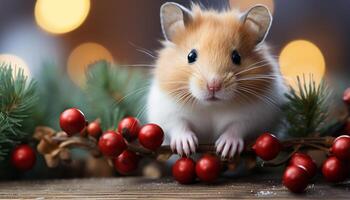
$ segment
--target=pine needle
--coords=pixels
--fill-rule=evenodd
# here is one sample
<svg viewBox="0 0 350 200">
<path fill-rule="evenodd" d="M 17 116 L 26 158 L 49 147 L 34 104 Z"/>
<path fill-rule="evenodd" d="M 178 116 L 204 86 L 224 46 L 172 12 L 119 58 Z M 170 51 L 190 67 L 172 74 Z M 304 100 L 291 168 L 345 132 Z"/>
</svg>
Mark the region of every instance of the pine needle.
<svg viewBox="0 0 350 200">
<path fill-rule="evenodd" d="M 312 134 L 319 133 L 325 124 L 325 122 L 329 114 L 327 100 L 330 95 L 329 89 L 324 80 L 317 86 L 311 75 L 307 82 L 304 75 L 301 81 L 299 76 L 297 77 L 298 85 L 298 91 L 290 87 L 290 93 L 286 94 L 286 96 L 289 101 L 284 107 L 284 111 L 286 119 L 288 130 L 288 135 L 298 137 L 304 137 Z"/>
<path fill-rule="evenodd" d="M 38 99 L 37 92 L 37 88 L 36 83 L 32 80 L 28 80 L 27 76 L 25 76 L 22 69 L 18 69 L 17 74 L 12 68 L 10 64 L 1 63 L 0 66 L 0 160 L 3 160 L 8 154 L 14 145 L 26 139 L 31 133 L 26 127 L 30 121 L 30 118 Z"/>
</svg>

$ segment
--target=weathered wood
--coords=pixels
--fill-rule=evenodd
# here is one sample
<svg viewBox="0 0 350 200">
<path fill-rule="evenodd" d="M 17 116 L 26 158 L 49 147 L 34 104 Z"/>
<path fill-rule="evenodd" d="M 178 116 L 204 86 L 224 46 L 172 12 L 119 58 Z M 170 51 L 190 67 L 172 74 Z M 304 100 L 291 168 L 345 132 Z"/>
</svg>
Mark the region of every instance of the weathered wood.
<svg viewBox="0 0 350 200">
<path fill-rule="evenodd" d="M 146 199 L 218 199 L 232 199 L 230 198 L 243 199 L 265 198 L 274 199 L 293 199 L 297 198 L 320 199 L 350 199 L 349 183 L 335 186 L 325 183 L 318 179 L 314 182 L 317 184 L 310 184 L 308 190 L 305 194 L 297 195 L 288 192 L 280 183 L 279 179 L 272 180 L 268 176 L 262 175 L 250 175 L 252 176 L 235 179 L 223 179 L 212 185 L 208 185 L 201 183 L 190 185 L 180 185 L 176 183 L 170 178 L 165 178 L 157 180 L 153 180 L 137 177 L 129 177 L 90 179 L 47 180 L 25 181 L 12 181 L 0 182 L 0 199 L 7 199 L 15 198 L 28 199 Z"/>
</svg>

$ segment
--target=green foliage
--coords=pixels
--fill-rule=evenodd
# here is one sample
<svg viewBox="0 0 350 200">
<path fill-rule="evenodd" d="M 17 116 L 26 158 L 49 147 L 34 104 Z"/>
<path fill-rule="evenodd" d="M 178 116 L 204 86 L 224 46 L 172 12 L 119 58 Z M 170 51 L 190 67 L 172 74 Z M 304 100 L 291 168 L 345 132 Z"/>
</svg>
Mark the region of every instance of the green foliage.
<svg viewBox="0 0 350 200">
<path fill-rule="evenodd" d="M 138 71 L 118 66 L 114 66 L 105 61 L 100 61 L 89 66 L 89 70 L 87 74 L 86 91 L 87 97 L 89 98 L 91 107 L 97 115 L 101 117 L 103 129 L 116 128 L 117 122 L 122 118 L 126 116 L 136 116 L 143 120 L 145 109 L 145 99 L 148 86 L 148 81 L 144 75 Z"/>
<path fill-rule="evenodd" d="M 35 110 L 36 112 L 34 117 L 35 117 L 36 124 L 41 125 L 49 126 L 59 131 L 59 125 L 58 121 L 60 113 L 64 110 L 71 107 L 75 107 L 82 110 L 85 114 L 87 118 L 91 120 L 97 116 L 90 112 L 89 106 L 84 92 L 73 83 L 62 69 L 63 68 L 51 63 L 47 62 L 41 66 L 41 70 L 39 74 L 36 78 L 38 83 L 38 92 L 40 96 L 39 103 Z"/>
<path fill-rule="evenodd" d="M 100 117 L 104 131 L 105 129 L 116 128 L 118 121 L 125 116 L 129 115 L 140 117 L 142 122 L 143 113 L 148 82 L 145 75 L 138 69 L 125 68 L 112 65 L 104 61 L 100 61 L 90 66 L 87 75 L 87 81 L 85 89 L 77 87 L 64 72 L 63 68 L 51 63 L 43 63 L 40 71 L 35 81 L 27 79 L 22 70 L 14 71 L 11 66 L 0 63 L 0 160 L 7 158 L 12 148 L 17 144 L 24 142 L 33 143 L 31 137 L 36 126 L 43 125 L 59 130 L 59 116 L 62 111 L 68 108 L 73 107 L 81 109 L 89 122 Z M 11 170 L 10 164 L 6 161 L 0 163 L 0 178 L 10 174 Z"/>
<path fill-rule="evenodd" d="M 298 85 L 298 90 L 291 88 L 290 93 L 285 95 L 289 101 L 284 107 L 284 111 L 287 123 L 288 130 L 288 135 L 293 136 L 302 137 L 317 133 L 321 131 L 325 125 L 325 122 L 329 114 L 327 100 L 329 96 L 330 92 L 324 81 L 322 81 L 317 87 L 311 76 L 308 82 L 306 81 L 304 76 L 302 82 L 299 77 L 297 77 Z"/>
<path fill-rule="evenodd" d="M 14 145 L 21 141 L 25 140 L 31 135 L 32 123 L 31 115 L 38 100 L 38 95 L 36 89 L 37 88 L 36 83 L 32 80 L 28 80 L 21 69 L 13 70 L 10 65 L 2 63 L 0 65 L 0 160 L 3 160 Z"/>
</svg>

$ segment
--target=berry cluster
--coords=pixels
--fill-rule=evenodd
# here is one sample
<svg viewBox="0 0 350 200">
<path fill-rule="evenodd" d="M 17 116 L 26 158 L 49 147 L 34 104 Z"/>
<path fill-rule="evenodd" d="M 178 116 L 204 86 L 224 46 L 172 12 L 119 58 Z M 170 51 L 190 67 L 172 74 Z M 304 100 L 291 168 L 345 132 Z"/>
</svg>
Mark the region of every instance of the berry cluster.
<svg viewBox="0 0 350 200">
<path fill-rule="evenodd" d="M 215 181 L 219 176 L 220 175 L 221 167 L 221 162 L 216 156 L 208 154 L 204 154 L 196 163 L 193 159 L 187 157 L 183 157 L 177 160 L 173 166 L 172 169 L 172 174 L 175 180 L 182 184 L 189 184 L 194 182 L 197 176 L 201 181 L 208 183 Z"/>
<path fill-rule="evenodd" d="M 163 130 L 157 124 L 148 124 L 141 126 L 139 120 L 133 117 L 128 117 L 121 120 L 118 124 L 117 130 L 108 130 L 103 133 L 99 122 L 95 121 L 90 123 L 86 122 L 84 114 L 79 110 L 75 108 L 71 108 L 64 111 L 60 116 L 60 126 L 62 130 L 66 132 L 68 136 L 72 136 L 76 134 L 84 135 L 86 131 L 88 135 L 98 139 L 98 149 L 106 157 L 113 159 L 115 169 L 121 174 L 127 174 L 131 173 L 137 169 L 138 164 L 140 157 L 137 152 L 132 151 L 128 148 L 128 144 L 134 142 L 138 139 L 139 144 L 143 147 L 151 151 L 155 151 L 160 147 L 163 142 L 164 136 Z"/>
<path fill-rule="evenodd" d="M 342 135 L 342 136 L 337 137 L 334 141 L 332 146 L 330 150 L 331 155 L 323 164 L 322 169 L 322 173 L 326 180 L 330 182 L 339 182 L 345 180 L 349 174 L 350 162 L 350 136 L 346 135 Z"/>
<path fill-rule="evenodd" d="M 317 166 L 311 157 L 305 153 L 293 152 L 287 163 L 287 167 L 284 172 L 282 179 L 283 185 L 291 191 L 296 193 L 303 192 L 311 180 L 316 174 L 317 170 Z M 350 136 L 346 135 L 343 135 L 336 138 L 333 142 L 330 151 L 326 149 L 329 156 L 324 162 L 322 166 L 322 173 L 325 179 L 330 182 L 339 182 L 345 180 L 349 174 L 348 172 L 350 160 Z M 283 147 L 280 141 L 273 135 L 268 133 L 265 133 L 258 137 L 252 148 L 255 152 L 257 156 L 266 161 L 274 159 L 278 156 Z"/>
<path fill-rule="evenodd" d="M 300 151 L 305 147 L 310 147 L 326 151 L 329 156 L 322 166 L 322 172 L 324 177 L 327 181 L 334 182 L 342 181 L 348 176 L 347 172 L 350 166 L 350 136 L 341 136 L 335 139 L 331 137 L 297 138 L 281 141 L 276 137 L 269 133 L 264 133 L 255 140 L 253 145 L 247 145 L 244 154 L 250 155 L 254 153 L 264 161 L 264 165 L 269 166 L 277 166 L 283 164 L 287 165 L 282 178 L 282 184 L 292 192 L 303 192 L 317 172 L 318 168 L 313 159 L 307 154 Z M 83 137 L 88 135 L 91 138 L 96 138 L 97 147 L 100 153 L 109 159 L 113 161 L 114 168 L 121 174 L 129 174 L 136 170 L 141 156 L 168 154 L 172 154 L 169 146 L 160 147 L 163 142 L 164 136 L 163 130 L 157 124 L 146 124 L 142 126 L 137 118 L 131 117 L 126 117 L 119 122 L 117 130 L 112 130 L 102 131 L 99 121 L 87 122 L 82 112 L 75 108 L 64 110 L 60 117 L 60 125 L 62 130 L 66 132 L 68 136 L 79 134 Z M 199 145 L 198 150 L 203 156 L 196 161 L 189 157 L 183 157 L 177 160 L 172 168 L 172 173 L 175 180 L 182 184 L 189 184 L 199 180 L 207 183 L 214 182 L 219 176 L 224 166 L 225 162 L 229 163 L 231 160 L 221 160 L 213 154 L 212 146 L 208 145 Z M 281 151 L 289 152 L 292 148 L 292 153 L 284 158 L 279 164 L 274 163 Z"/>
</svg>

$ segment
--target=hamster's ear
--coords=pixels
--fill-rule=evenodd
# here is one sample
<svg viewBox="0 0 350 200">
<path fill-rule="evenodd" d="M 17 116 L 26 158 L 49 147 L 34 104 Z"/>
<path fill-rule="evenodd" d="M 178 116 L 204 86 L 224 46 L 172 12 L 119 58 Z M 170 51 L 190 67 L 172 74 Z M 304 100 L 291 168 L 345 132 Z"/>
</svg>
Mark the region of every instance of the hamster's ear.
<svg viewBox="0 0 350 200">
<path fill-rule="evenodd" d="M 268 8 L 263 5 L 256 5 L 247 11 L 241 18 L 242 24 L 250 28 L 256 35 L 256 43 L 258 44 L 262 43 L 265 39 L 271 26 L 272 20 L 272 16 Z"/>
<path fill-rule="evenodd" d="M 184 7 L 179 4 L 171 2 L 167 2 L 162 5 L 160 11 L 160 17 L 162 30 L 164 35 L 165 39 L 171 41 L 173 36 L 176 31 L 180 29 L 184 29 L 185 27 L 189 22 L 192 18 L 192 15 L 190 11 Z"/>
</svg>

